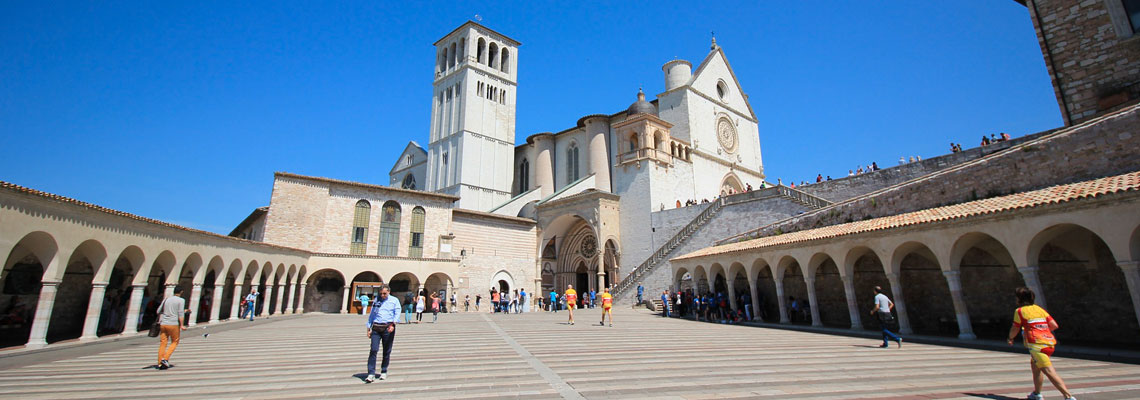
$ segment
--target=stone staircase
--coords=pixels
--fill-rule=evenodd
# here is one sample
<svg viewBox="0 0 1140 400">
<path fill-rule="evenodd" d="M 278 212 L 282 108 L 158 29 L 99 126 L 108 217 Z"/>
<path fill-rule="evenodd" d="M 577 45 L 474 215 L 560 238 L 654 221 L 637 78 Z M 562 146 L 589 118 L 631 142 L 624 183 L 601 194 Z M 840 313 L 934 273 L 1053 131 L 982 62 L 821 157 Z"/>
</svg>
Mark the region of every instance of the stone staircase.
<svg viewBox="0 0 1140 400">
<path fill-rule="evenodd" d="M 834 203 L 827 200 L 796 189 L 781 185 L 775 187 L 779 195 L 787 198 L 797 203 L 814 210 L 829 206 Z"/>
<path fill-rule="evenodd" d="M 666 242 L 646 260 L 635 268 L 623 279 L 615 285 L 614 298 L 621 296 L 623 292 L 636 287 L 635 285 L 639 278 L 650 272 L 668 258 L 669 254 L 682 244 L 716 215 L 727 203 L 726 198 L 722 197 L 712 202 L 688 224 L 677 232 L 671 239 Z"/>
</svg>

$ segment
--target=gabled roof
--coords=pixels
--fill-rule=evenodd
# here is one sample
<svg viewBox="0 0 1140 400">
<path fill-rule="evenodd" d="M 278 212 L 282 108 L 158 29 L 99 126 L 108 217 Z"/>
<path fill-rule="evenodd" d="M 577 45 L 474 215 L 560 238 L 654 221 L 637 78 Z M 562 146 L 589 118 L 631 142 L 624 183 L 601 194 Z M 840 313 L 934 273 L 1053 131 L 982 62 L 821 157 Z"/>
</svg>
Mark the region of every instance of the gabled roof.
<svg viewBox="0 0 1140 400">
<path fill-rule="evenodd" d="M 257 208 L 253 211 L 229 233 L 229 236 L 237 236 L 239 232 L 245 228 L 257 219 L 267 214 L 269 207 L 267 206 Z"/>
<path fill-rule="evenodd" d="M 397 192 L 402 193 L 430 197 L 435 197 L 453 202 L 459 200 L 459 197 L 450 195 L 432 192 L 404 189 L 391 186 L 385 186 L 321 177 L 308 176 L 284 172 L 275 172 L 275 177 L 283 177 L 301 180 L 305 180 L 359 187 L 366 189 Z"/>
<path fill-rule="evenodd" d="M 740 85 L 739 79 L 736 76 L 732 67 L 720 46 L 715 46 L 709 53 L 701 63 L 697 69 L 691 76 L 690 80 L 686 83 L 684 87 L 691 87 L 692 84 L 703 71 L 706 67 L 713 59 L 715 55 L 719 54 L 723 60 L 736 87 L 737 93 L 740 93 L 748 110 L 749 115 L 755 120 L 756 116 L 747 97 L 743 97 L 745 93 Z"/>
<path fill-rule="evenodd" d="M 427 151 L 415 141 L 409 141 L 408 145 L 404 149 L 397 158 L 392 168 L 389 170 L 389 176 L 399 170 L 399 166 L 405 155 L 411 153 L 415 154 L 416 153 L 420 154 L 426 157 Z M 414 163 L 411 165 L 415 165 Z"/>
<path fill-rule="evenodd" d="M 1140 171 L 1131 173 L 1003 196 L 889 216 L 765 237 L 746 241 L 705 248 L 673 259 L 680 260 L 763 249 L 770 247 L 814 241 L 875 231 L 881 231 L 918 225 L 965 219 L 1075 201 L 1087 198 L 1094 198 L 1117 193 L 1140 191 Z"/>
</svg>

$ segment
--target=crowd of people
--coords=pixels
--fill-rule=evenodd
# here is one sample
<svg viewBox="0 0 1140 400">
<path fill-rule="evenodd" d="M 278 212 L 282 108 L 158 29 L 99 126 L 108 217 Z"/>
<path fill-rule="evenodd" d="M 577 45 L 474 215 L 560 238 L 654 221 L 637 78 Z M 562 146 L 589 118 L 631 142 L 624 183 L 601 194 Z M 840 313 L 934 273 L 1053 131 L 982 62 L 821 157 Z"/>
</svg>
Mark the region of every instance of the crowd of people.
<svg viewBox="0 0 1140 400">
<path fill-rule="evenodd" d="M 679 200 L 676 201 L 676 208 L 687 207 L 700 204 L 704 204 L 709 203 L 709 198 L 704 198 L 699 201 L 695 199 L 690 199 L 683 202 Z M 727 196 L 738 194 L 738 193 L 735 189 L 729 188 L 727 193 L 718 195 L 715 199 L 728 195 Z M 745 184 L 745 187 L 741 193 L 752 192 L 754 189 L 751 184 Z M 664 205 L 661 206 L 662 210 L 664 209 Z"/>
</svg>

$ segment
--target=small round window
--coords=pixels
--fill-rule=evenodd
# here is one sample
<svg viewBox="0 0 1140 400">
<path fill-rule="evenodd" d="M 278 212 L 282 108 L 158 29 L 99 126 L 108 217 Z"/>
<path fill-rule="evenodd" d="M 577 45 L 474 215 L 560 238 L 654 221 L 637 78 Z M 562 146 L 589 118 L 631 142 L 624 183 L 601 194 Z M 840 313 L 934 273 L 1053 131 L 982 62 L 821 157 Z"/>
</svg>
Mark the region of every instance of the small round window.
<svg viewBox="0 0 1140 400">
<path fill-rule="evenodd" d="M 725 100 L 728 93 L 728 88 L 724 81 L 722 80 L 717 82 L 716 88 L 718 96 L 722 101 Z"/>
</svg>

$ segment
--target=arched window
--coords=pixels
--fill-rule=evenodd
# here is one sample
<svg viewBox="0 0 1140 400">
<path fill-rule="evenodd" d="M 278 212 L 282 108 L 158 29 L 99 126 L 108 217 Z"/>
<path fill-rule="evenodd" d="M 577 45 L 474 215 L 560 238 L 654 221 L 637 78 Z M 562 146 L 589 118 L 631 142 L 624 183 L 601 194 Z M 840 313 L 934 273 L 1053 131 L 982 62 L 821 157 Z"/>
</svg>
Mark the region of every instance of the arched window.
<svg viewBox="0 0 1140 400">
<path fill-rule="evenodd" d="M 676 143 L 671 143 L 670 146 L 670 152 L 671 156 L 676 157 L 677 157 L 677 147 Z"/>
<path fill-rule="evenodd" d="M 519 169 L 519 194 L 529 191 L 529 164 L 528 160 L 524 158 L 520 164 Z"/>
<path fill-rule="evenodd" d="M 566 163 L 567 167 L 567 184 L 571 183 L 579 179 L 579 149 L 576 143 L 571 143 L 570 147 L 567 150 L 567 159 Z"/>
<path fill-rule="evenodd" d="M 489 54 L 487 65 L 492 68 L 498 68 L 498 58 L 499 54 L 498 49 L 498 45 L 493 42 L 489 45 L 489 49 L 488 56 Z"/>
<path fill-rule="evenodd" d="M 449 68 L 454 67 L 457 63 L 457 59 L 458 59 L 456 51 L 457 49 L 457 45 L 456 43 L 452 43 L 450 49 Z"/>
<path fill-rule="evenodd" d="M 486 63 L 486 43 L 483 38 L 479 38 L 477 42 L 477 63 Z"/>
<path fill-rule="evenodd" d="M 459 43 L 458 53 L 459 63 L 463 63 L 465 60 L 464 61 L 466 46 L 466 39 L 462 37 Z"/>
<path fill-rule="evenodd" d="M 505 48 L 502 51 L 500 66 L 500 70 L 505 73 L 509 73 L 509 50 Z"/>
<path fill-rule="evenodd" d="M 628 150 L 632 152 L 638 150 L 638 145 L 637 132 L 634 132 L 630 134 L 629 141 L 630 149 Z"/>
<path fill-rule="evenodd" d="M 397 256 L 400 225 L 401 211 L 400 205 L 394 201 L 388 201 L 383 204 L 380 231 L 378 255 L 383 256 Z"/>
<path fill-rule="evenodd" d="M 663 135 L 660 131 L 656 131 L 654 137 L 654 149 L 655 149 L 663 151 L 664 149 L 663 139 Z"/>
<path fill-rule="evenodd" d="M 365 200 L 361 200 L 356 203 L 355 208 L 353 222 L 353 227 L 351 235 L 350 254 L 355 255 L 363 255 L 365 251 L 370 213 L 370 203 Z"/>
<path fill-rule="evenodd" d="M 423 248 L 425 217 L 425 210 L 421 207 L 417 206 L 412 210 L 411 232 L 408 257 L 415 258 L 423 258 Z"/>
<path fill-rule="evenodd" d="M 403 180 L 401 187 L 404 189 L 415 190 L 417 189 L 416 184 L 416 180 L 413 174 L 408 173 Z"/>
</svg>

